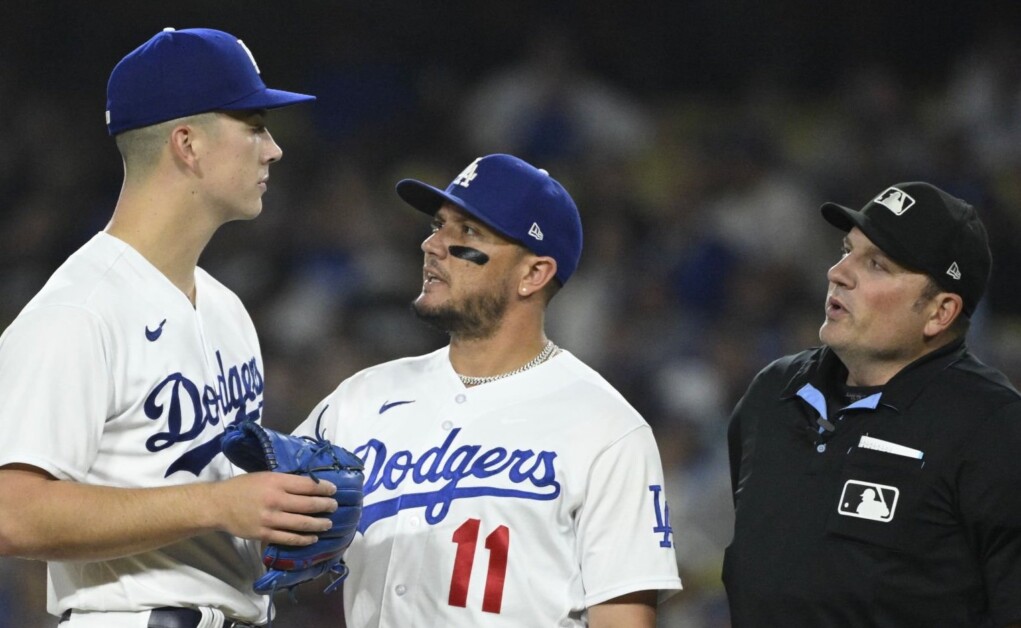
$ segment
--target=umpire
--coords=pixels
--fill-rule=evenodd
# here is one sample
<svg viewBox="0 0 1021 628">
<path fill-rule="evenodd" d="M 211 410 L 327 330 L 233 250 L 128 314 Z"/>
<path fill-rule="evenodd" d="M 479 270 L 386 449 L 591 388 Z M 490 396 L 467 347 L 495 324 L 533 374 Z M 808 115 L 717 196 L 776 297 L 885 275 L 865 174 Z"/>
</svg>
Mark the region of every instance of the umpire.
<svg viewBox="0 0 1021 628">
<path fill-rule="evenodd" d="M 761 626 L 1021 626 L 1021 397 L 1004 375 L 980 362 L 967 348 L 965 334 L 987 282 L 992 262 L 986 232 L 974 208 L 927 183 L 913 182 L 890 186 L 858 211 L 827 202 L 822 208 L 824 218 L 846 233 L 841 259 L 827 272 L 829 286 L 820 338 L 823 346 L 779 359 L 758 374 L 730 417 L 729 445 L 736 520 L 733 540 L 726 552 L 723 573 L 734 627 Z"/>
</svg>

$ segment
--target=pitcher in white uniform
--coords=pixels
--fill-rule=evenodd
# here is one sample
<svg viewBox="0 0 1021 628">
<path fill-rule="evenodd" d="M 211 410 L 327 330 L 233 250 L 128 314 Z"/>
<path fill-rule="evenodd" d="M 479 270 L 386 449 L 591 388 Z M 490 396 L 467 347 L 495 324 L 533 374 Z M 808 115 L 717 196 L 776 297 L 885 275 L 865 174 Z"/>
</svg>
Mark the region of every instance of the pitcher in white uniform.
<svg viewBox="0 0 1021 628">
<path fill-rule="evenodd" d="M 352 573 L 344 586 L 344 613 L 348 628 L 580 626 L 654 627 L 658 602 L 681 588 L 658 448 L 648 424 L 600 375 L 546 337 L 543 324 L 547 304 L 577 268 L 583 244 L 579 212 L 566 190 L 545 171 L 509 155 L 490 155 L 476 160 L 443 191 L 414 180 L 401 180 L 396 189 L 405 202 L 433 217 L 432 234 L 424 240 L 423 289 L 412 306 L 419 317 L 450 334 L 450 345 L 426 356 L 405 358 L 369 368 L 345 380 L 295 432 L 312 436 L 318 426 L 333 440 L 346 443 L 366 462 L 364 508 L 358 535 L 345 556 Z"/>
<path fill-rule="evenodd" d="M 65 261 L 0 338 L 0 554 L 48 561 L 48 612 L 61 617 L 61 628 L 98 627 L 205 628 L 264 624 L 268 618 L 268 599 L 252 592 L 252 583 L 261 573 L 259 541 L 307 545 L 330 521 L 313 515 L 335 508 L 332 485 L 275 473 L 241 474 L 220 453 L 219 442 L 226 425 L 243 418 L 259 419 L 263 408 L 264 370 L 258 339 L 247 312 L 236 296 L 197 266 L 198 257 L 221 224 L 259 215 L 271 165 L 283 154 L 265 127 L 266 110 L 314 99 L 309 95 L 266 89 L 251 51 L 236 37 L 217 30 L 167 28 L 122 59 L 109 78 L 107 124 L 125 163 L 124 183 L 110 224 Z"/>
</svg>

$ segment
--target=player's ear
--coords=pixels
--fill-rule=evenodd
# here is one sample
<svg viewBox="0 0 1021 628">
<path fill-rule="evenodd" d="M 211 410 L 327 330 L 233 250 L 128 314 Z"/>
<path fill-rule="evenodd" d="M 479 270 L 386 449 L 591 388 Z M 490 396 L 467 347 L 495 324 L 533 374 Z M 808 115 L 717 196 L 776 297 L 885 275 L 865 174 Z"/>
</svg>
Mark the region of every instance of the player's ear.
<svg viewBox="0 0 1021 628">
<path fill-rule="evenodd" d="M 545 286 L 555 279 L 557 268 L 556 260 L 551 257 L 543 256 L 526 255 L 523 261 L 525 265 L 523 273 L 518 283 L 518 296 L 527 297 L 543 290 Z"/>
<path fill-rule="evenodd" d="M 186 120 L 172 127 L 169 133 L 169 149 L 176 162 L 191 170 L 198 170 L 199 145 L 199 137 L 201 132 L 199 126 Z"/>
<path fill-rule="evenodd" d="M 947 292 L 941 292 L 935 297 L 934 306 L 926 322 L 923 332 L 928 339 L 950 328 L 956 319 L 963 314 L 963 300 L 958 294 Z"/>
</svg>

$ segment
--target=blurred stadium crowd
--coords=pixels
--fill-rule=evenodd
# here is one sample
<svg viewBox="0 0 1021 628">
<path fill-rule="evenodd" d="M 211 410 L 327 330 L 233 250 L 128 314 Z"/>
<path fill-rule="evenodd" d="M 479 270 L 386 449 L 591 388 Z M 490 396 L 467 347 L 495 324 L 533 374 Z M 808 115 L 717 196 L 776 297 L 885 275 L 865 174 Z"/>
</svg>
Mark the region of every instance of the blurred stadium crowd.
<svg viewBox="0 0 1021 628">
<path fill-rule="evenodd" d="M 935 80 L 912 81 L 894 64 L 871 62 L 847 69 L 826 88 L 810 93 L 755 76 L 727 93 L 677 89 L 653 95 L 591 69 L 577 41 L 554 28 L 535 30 L 505 62 L 468 77 L 453 67 L 416 67 L 413 59 L 347 55 L 347 62 L 289 73 L 276 62 L 266 81 L 321 96 L 319 104 L 272 114 L 268 125 L 286 154 L 274 167 L 262 217 L 250 223 L 228 225 L 217 235 L 200 263 L 242 297 L 260 330 L 266 367 L 266 424 L 290 430 L 342 379 L 367 365 L 440 347 L 446 338 L 415 321 L 407 306 L 420 289 L 421 241 L 428 232 L 427 218 L 403 205 L 392 190 L 397 179 L 412 176 L 444 187 L 472 158 L 492 152 L 510 152 L 548 170 L 569 188 L 582 212 L 586 238 L 580 269 L 556 300 L 548 319 L 549 336 L 599 370 L 642 412 L 657 434 L 668 477 L 670 513 L 685 590 L 663 606 L 661 625 L 714 628 L 729 625 L 719 572 L 732 521 L 725 437 L 728 414 L 754 374 L 770 360 L 818 342 L 828 266 L 839 256 L 840 234 L 821 221 L 817 207 L 828 199 L 857 208 L 894 182 L 925 179 L 977 205 L 990 231 L 994 256 L 993 281 L 973 325 L 971 345 L 978 355 L 1021 383 L 1021 238 L 1021 51 L 1015 39 L 990 36 L 963 49 Z M 6 123 L 6 146 L 0 157 L 0 330 L 8 324 L 63 258 L 106 224 L 122 175 L 115 147 L 93 115 L 106 83 L 22 87 L 18 72 L 0 69 L 0 102 Z M 55 626 L 56 619 L 45 615 L 45 570 L 41 563 L 0 559 L 0 628 Z M 340 600 L 303 587 L 297 607 L 280 598 L 278 626 L 328 626 Z M 261 63 L 284 37 L 249 43 Z M 189 23 L 224 28 L 246 38 L 243 26 Z M 164 23 L 131 36 L 136 46 Z M 76 63 L 67 46 L 60 63 Z M 128 50 L 110 52 L 109 66 Z M 91 73 L 104 82 L 109 67 Z"/>
</svg>

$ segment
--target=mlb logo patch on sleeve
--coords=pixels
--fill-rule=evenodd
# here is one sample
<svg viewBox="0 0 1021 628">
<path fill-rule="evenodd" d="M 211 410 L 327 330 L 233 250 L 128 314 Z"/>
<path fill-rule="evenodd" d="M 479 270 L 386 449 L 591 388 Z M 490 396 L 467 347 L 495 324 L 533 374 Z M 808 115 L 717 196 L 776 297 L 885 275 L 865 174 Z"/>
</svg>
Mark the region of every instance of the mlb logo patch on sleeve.
<svg viewBox="0 0 1021 628">
<path fill-rule="evenodd" d="M 838 512 L 842 515 L 882 522 L 888 522 L 893 519 L 899 495 L 899 489 L 895 487 L 854 480 L 849 480 L 845 483 L 838 508 Z"/>
</svg>

